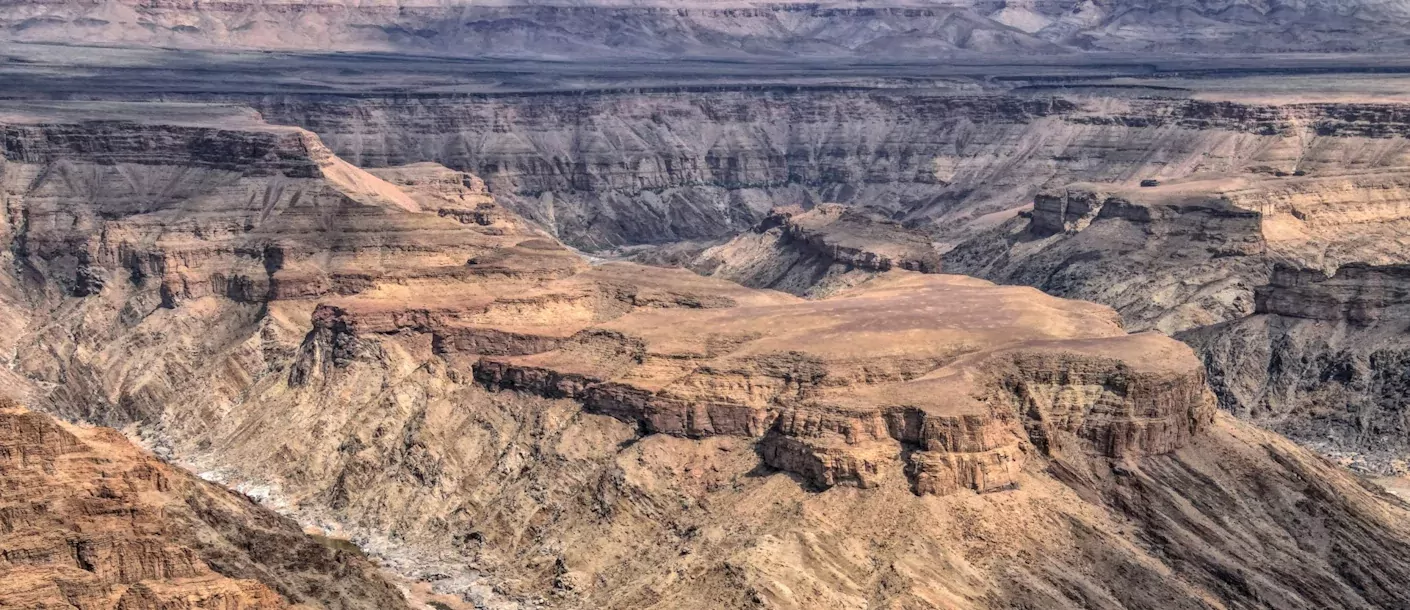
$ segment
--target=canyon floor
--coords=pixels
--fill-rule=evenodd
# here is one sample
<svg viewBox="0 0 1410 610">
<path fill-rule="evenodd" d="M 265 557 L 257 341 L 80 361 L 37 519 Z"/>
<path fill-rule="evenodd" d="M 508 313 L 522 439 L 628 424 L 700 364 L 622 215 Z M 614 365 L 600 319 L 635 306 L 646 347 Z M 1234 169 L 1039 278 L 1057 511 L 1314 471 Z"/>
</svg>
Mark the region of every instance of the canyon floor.
<svg viewBox="0 0 1410 610">
<path fill-rule="evenodd" d="M 108 48 L 10 42 L 0 45 L 0 190 L 4 204 L 0 235 L 0 391 L 34 410 L 0 408 L 0 601 L 45 608 L 350 607 L 411 603 L 504 608 L 1387 608 L 1410 606 L 1410 504 L 1326 457 L 1371 473 L 1403 475 L 1406 304 L 1410 84 L 1402 60 L 1352 55 L 1163 59 L 1131 52 L 1002 63 L 564 62 L 375 54 Z M 352 540 L 404 582 L 400 592 L 351 549 L 306 535 L 272 508 L 314 532 Z"/>
</svg>

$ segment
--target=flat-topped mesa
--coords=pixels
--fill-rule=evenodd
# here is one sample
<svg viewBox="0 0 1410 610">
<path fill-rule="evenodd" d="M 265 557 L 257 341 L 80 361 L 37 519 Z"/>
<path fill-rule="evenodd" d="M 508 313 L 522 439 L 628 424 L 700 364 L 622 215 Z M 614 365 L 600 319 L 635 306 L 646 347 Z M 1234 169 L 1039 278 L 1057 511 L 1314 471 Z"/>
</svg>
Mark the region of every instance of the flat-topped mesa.
<svg viewBox="0 0 1410 610">
<path fill-rule="evenodd" d="M 878 214 L 839 204 L 822 204 L 807 210 L 799 206 L 776 207 L 750 231 L 701 252 L 684 265 L 702 274 L 738 282 L 751 287 L 776 289 L 807 296 L 820 296 L 860 280 L 872 274 L 897 269 L 934 273 L 940 271 L 940 255 L 929 237 Z"/>
<path fill-rule="evenodd" d="M 1387 315 L 1399 319 L 1410 317 L 1410 265 L 1374 265 L 1358 263 L 1340 266 L 1331 276 L 1319 269 L 1306 269 L 1283 264 L 1275 265 L 1268 285 L 1259 287 L 1256 292 L 1256 313 L 1280 315 L 1297 318 L 1334 321 L 1348 321 L 1363 325 L 1374 323 Z"/>
<path fill-rule="evenodd" d="M 1076 453 L 1117 459 L 1167 452 L 1178 448 L 1211 421 L 1214 409 L 1198 362 L 1185 346 L 1157 334 L 1125 335 L 1109 309 L 1089 303 L 1056 299 L 1031 289 L 1002 287 L 965 277 L 890 272 L 831 298 L 812 301 L 793 300 L 715 309 L 638 309 L 578 332 L 552 350 L 519 356 L 484 356 L 474 367 L 475 378 L 488 386 L 580 400 L 588 409 L 638 424 L 644 432 L 692 437 L 730 435 L 760 438 L 760 453 L 768 465 L 799 474 L 818 487 L 847 483 L 868 487 L 905 472 L 916 493 L 946 493 L 963 487 L 982 491 L 1005 488 L 1035 449 L 1046 455 Z"/>
<path fill-rule="evenodd" d="M 13 117 L 0 114 L 0 139 L 3 143 L 4 159 L 9 162 L 43 164 L 64 160 L 80 163 L 158 165 L 179 165 L 255 176 L 279 175 L 295 178 L 311 178 L 320 174 L 319 160 L 310 155 L 308 143 L 312 134 L 298 128 L 258 125 L 254 112 L 246 111 L 249 116 L 234 115 L 236 124 L 247 123 L 250 128 L 245 129 L 193 124 L 144 124 L 129 120 L 84 120 L 73 122 L 50 122 L 64 117 L 38 117 L 29 122 L 5 122 Z"/>
<path fill-rule="evenodd" d="M 939 271 L 939 257 L 931 243 L 920 234 L 904 229 L 899 223 L 871 215 L 852 207 L 839 204 L 822 204 L 806 211 L 797 206 L 774 208 L 755 232 L 764 232 L 777 225 L 792 239 L 803 242 L 821 252 L 827 253 L 837 262 L 865 270 L 882 272 L 897 269 L 933 273 Z"/>
<path fill-rule="evenodd" d="M 315 308 L 312 318 L 313 330 L 305 341 L 303 355 L 294 368 L 292 380 L 302 384 L 313 369 L 327 365 L 345 366 L 362 354 L 359 337 L 407 332 L 429 335 L 431 351 L 448 358 L 537 354 L 552 350 L 593 326 L 638 309 L 707 309 L 794 299 L 779 293 L 753 291 L 731 283 L 703 278 L 684 270 L 614 264 L 590 267 L 573 252 L 545 238 L 492 253 L 493 263 L 471 260 L 468 274 L 436 285 L 417 285 L 415 290 L 401 286 L 382 286 L 367 293 L 325 300 Z M 494 272 L 482 269 L 493 264 Z"/>
<path fill-rule="evenodd" d="M 1153 213 L 1151 207 L 1116 193 L 1076 185 L 1071 187 L 1043 192 L 1035 196 L 1032 209 L 1030 230 L 1035 234 L 1042 236 L 1080 231 L 1099 218 L 1120 218 L 1136 222 L 1150 221 Z"/>
</svg>

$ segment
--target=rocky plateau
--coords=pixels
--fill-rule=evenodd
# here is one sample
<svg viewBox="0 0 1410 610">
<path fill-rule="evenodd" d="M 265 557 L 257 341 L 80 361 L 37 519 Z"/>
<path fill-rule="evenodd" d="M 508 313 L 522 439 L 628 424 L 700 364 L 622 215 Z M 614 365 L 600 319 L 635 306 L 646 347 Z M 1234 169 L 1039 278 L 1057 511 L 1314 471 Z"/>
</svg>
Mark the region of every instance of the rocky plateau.
<svg viewBox="0 0 1410 610">
<path fill-rule="evenodd" d="M 1410 608 L 1410 483 L 1406 364 L 1410 353 L 1410 82 L 1403 54 L 1410 11 L 1400 0 L 786 3 L 280 1 L 0 0 L 0 398 L 0 607 L 41 608 L 951 608 Z"/>
<path fill-rule="evenodd" d="M 758 232 L 739 237 L 764 250 L 800 244 L 829 255 L 833 286 L 808 298 L 675 269 L 589 259 L 501 204 L 478 176 L 432 163 L 360 168 L 342 159 L 311 130 L 270 124 L 248 109 L 185 103 L 6 104 L 2 113 L 5 271 L 0 296 L 6 324 L 2 381 L 27 403 L 65 418 L 120 426 L 160 456 L 261 497 L 314 528 L 345 533 L 445 603 L 493 607 L 693 608 L 940 607 L 987 608 L 1384 608 L 1410 604 L 1399 584 L 1410 574 L 1410 510 L 1402 501 L 1288 441 L 1217 412 L 1204 365 L 1191 348 L 1158 332 L 1128 333 L 1113 308 L 937 271 L 933 240 L 871 212 L 832 206 L 776 210 Z M 187 571 L 242 600 L 273 600 L 251 578 L 295 602 L 320 572 L 300 562 L 241 573 L 205 558 Z M 1395 289 L 1370 294 L 1288 278 L 1283 282 L 1319 297 L 1306 313 L 1361 312 L 1348 295 L 1394 306 Z M 120 438 L 10 409 L 11 420 L 42 430 L 36 455 L 64 455 L 71 438 Z M 182 483 L 257 512 L 249 501 L 183 475 Z M 111 450 L 146 468 L 179 471 L 130 447 Z M 50 514 L 50 527 L 82 527 L 80 512 Z M 93 584 L 116 596 L 131 578 Z M 291 538 L 288 522 L 263 512 L 242 519 L 272 519 Z M 36 591 L 62 580 L 40 574 Z M 105 524 L 127 537 L 134 525 Z"/>
</svg>

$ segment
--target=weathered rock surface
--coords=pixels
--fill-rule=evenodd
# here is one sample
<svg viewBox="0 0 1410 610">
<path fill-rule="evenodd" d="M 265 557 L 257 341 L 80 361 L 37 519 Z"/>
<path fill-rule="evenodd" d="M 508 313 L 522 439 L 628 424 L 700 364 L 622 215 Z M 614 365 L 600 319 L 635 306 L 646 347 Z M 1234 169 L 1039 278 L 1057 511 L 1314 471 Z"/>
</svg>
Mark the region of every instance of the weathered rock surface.
<svg viewBox="0 0 1410 610">
<path fill-rule="evenodd" d="M 1086 298 L 1114 305 L 1133 328 L 1154 327 L 1180 337 L 1198 349 L 1209 368 L 1213 386 L 1225 408 L 1329 453 L 1346 455 L 1360 466 L 1382 472 L 1402 470 L 1409 431 L 1403 426 L 1400 376 L 1403 330 L 1410 315 L 1404 307 L 1408 184 L 1401 172 L 1364 170 L 1324 176 L 1259 176 L 1179 182 L 1149 189 L 1080 185 L 1036 197 L 1032 213 L 946 253 L 945 267 L 1010 283 L 1029 284 L 1058 295 Z"/>
<path fill-rule="evenodd" d="M 1135 188 L 1143 178 L 1169 182 L 1192 177 L 1305 172 L 1310 176 L 1344 176 L 1350 171 L 1390 171 L 1410 164 L 1399 135 L 1408 132 L 1404 103 L 1275 103 L 1172 99 L 1133 99 L 1051 93 L 1007 94 L 870 89 L 770 89 L 763 91 L 667 90 L 481 95 L 423 93 L 412 96 L 287 95 L 222 97 L 255 107 L 270 121 L 308 128 L 348 161 L 364 167 L 431 161 L 481 176 L 498 202 L 546 228 L 572 246 L 595 251 L 624 245 L 727 238 L 750 229 L 777 206 L 839 203 L 862 208 L 926 233 L 945 250 L 1009 219 L 1042 192 L 1082 181 Z"/>
<path fill-rule="evenodd" d="M 917 492 L 944 492 L 960 488 L 988 490 L 1005 488 L 1034 447 L 1045 453 L 1066 451 L 1116 458 L 1163 453 L 1177 448 L 1208 424 L 1212 411 L 1198 363 L 1178 345 L 1156 335 L 1127 336 L 1099 307 L 1047 300 L 1033 291 L 998 288 L 962 277 L 892 274 L 821 301 L 704 309 L 653 309 L 634 312 L 580 332 L 555 350 L 519 356 L 485 358 L 475 365 L 475 378 L 491 386 L 579 400 L 589 409 L 639 425 L 644 432 L 700 437 L 722 434 L 761 438 L 764 461 L 823 487 L 846 481 L 867 487 L 906 468 L 915 473 Z"/>
<path fill-rule="evenodd" d="M 106 123 L 52 114 L 8 119 L 6 148 L 3 306 L 23 313 L 2 357 L 38 405 L 66 415 L 126 424 L 159 450 L 217 479 L 254 491 L 317 526 L 343 530 L 422 584 L 474 604 L 610 608 L 876 607 L 1047 608 L 1394 607 L 1410 603 L 1399 583 L 1410 577 L 1410 514 L 1402 504 L 1276 436 L 1215 415 L 1200 365 L 1189 349 L 1156 333 L 1127 335 L 1110 308 L 973 279 L 893 269 L 815 301 L 689 273 L 620 263 L 593 265 L 490 202 L 473 176 L 426 165 L 367 172 L 342 163 L 307 132 L 257 124 L 216 130 L 201 117 L 162 123 L 160 109 L 104 108 Z M 224 150 L 214 168 L 198 152 Z"/>
<path fill-rule="evenodd" d="M 1077 185 L 1037 195 L 1031 211 L 945 254 L 945 268 L 1007 283 L 1032 285 L 1052 294 L 1093 300 L 1114 306 L 1131 328 L 1154 328 L 1169 334 L 1242 316 L 1253 311 L 1253 289 L 1267 279 L 1266 243 L 1261 230 L 1261 215 L 1216 194 L 1201 191 L 1161 193 L 1099 185 Z"/>
<path fill-rule="evenodd" d="M 894 269 L 934 273 L 940 270 L 940 254 L 925 235 L 861 209 L 832 204 L 822 204 L 810 210 L 794 207 L 776 208 L 749 232 L 718 245 L 692 250 L 688 244 L 658 248 L 632 253 L 627 259 L 665 266 L 684 266 L 704 275 L 730 280 L 750 287 L 780 290 L 803 296 L 820 296 L 863 280 L 876 274 Z"/>
<path fill-rule="evenodd" d="M 1268 284 L 1257 289 L 1256 308 L 1252 315 L 1187 333 L 1181 337 L 1200 350 L 1214 376 L 1213 381 L 1227 409 L 1278 430 L 1364 470 L 1398 475 L 1407 472 L 1406 456 L 1410 451 L 1410 429 L 1405 424 L 1405 355 L 1410 347 L 1403 338 L 1410 321 L 1405 290 L 1410 287 L 1403 265 L 1348 264 L 1340 267 L 1329 277 L 1323 271 L 1275 265 Z"/>
<path fill-rule="evenodd" d="M 356 608 L 408 608 L 399 590 L 381 577 L 370 562 L 347 551 L 333 549 L 304 534 L 295 523 L 255 504 L 252 500 L 199 479 L 136 448 L 114 429 L 69 426 L 0 398 L 0 557 L 0 608 L 163 610 L 206 608 L 245 609 L 280 609 L 293 607 Z"/>
</svg>

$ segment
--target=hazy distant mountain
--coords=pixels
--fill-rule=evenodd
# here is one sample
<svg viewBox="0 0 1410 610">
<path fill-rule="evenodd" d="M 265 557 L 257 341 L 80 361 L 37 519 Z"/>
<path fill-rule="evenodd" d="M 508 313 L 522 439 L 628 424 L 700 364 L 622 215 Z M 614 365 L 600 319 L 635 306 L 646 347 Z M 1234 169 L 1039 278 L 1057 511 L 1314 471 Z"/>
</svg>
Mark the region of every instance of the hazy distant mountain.
<svg viewBox="0 0 1410 610">
<path fill-rule="evenodd" d="M 970 53 L 1040 54 L 1087 51 L 1192 52 L 1400 51 L 1410 39 L 1403 27 L 1410 19 L 1410 4 L 1402 0 L 1225 1 L 1061 0 L 926 1 L 798 3 L 760 3 L 702 0 L 689 3 L 643 2 L 493 2 L 380 0 L 336 2 L 241 0 L 213 3 L 136 0 L 58 0 L 38 2 L 9 0 L 0 4 L 0 39 L 193 47 L 230 47 L 313 50 L 395 51 L 442 54 L 573 58 L 587 56 L 774 56 L 807 57 L 825 56 L 912 59 Z"/>
</svg>

